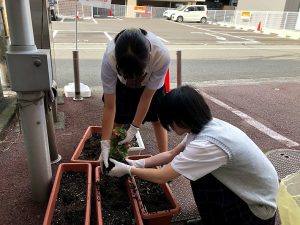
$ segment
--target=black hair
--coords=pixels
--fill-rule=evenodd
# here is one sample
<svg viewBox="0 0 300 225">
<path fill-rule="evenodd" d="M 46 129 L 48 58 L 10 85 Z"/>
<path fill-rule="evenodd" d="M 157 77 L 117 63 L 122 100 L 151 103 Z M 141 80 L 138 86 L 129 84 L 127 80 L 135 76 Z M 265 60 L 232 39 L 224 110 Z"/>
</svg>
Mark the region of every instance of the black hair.
<svg viewBox="0 0 300 225">
<path fill-rule="evenodd" d="M 145 37 L 148 32 L 142 29 L 130 28 L 132 29 L 126 29 L 117 34 L 114 40 L 115 42 L 115 50 L 116 64 L 118 73 L 126 79 L 130 79 L 137 78 L 144 75 L 145 69 L 149 61 L 151 48 L 149 40 Z"/>
<path fill-rule="evenodd" d="M 209 107 L 205 101 L 202 95 L 191 86 L 185 85 L 172 90 L 160 99 L 158 114 L 159 119 L 163 127 L 169 131 L 172 126 L 172 123 L 175 122 L 177 126 L 186 129 L 190 129 L 192 133 L 196 134 L 200 132 L 203 128 L 212 118 L 211 112 Z"/>
</svg>

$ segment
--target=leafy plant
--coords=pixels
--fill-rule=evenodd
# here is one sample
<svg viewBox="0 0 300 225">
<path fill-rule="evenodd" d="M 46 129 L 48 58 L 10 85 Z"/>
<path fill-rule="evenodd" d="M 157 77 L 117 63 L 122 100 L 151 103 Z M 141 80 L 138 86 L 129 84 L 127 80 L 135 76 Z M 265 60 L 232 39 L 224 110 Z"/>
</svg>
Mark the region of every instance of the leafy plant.
<svg viewBox="0 0 300 225">
<path fill-rule="evenodd" d="M 131 145 L 127 143 L 120 145 L 118 143 L 126 138 L 126 130 L 122 128 L 118 127 L 114 129 L 112 133 L 111 141 L 110 158 L 112 158 L 118 161 L 123 161 L 124 159 L 128 154 L 128 150 L 130 146 Z"/>
</svg>

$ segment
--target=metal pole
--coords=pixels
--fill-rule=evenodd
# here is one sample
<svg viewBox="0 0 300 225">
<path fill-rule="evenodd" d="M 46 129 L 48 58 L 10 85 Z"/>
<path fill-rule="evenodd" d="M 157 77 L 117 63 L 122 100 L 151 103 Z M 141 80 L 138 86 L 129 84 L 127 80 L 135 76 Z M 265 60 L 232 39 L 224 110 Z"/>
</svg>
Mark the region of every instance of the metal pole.
<svg viewBox="0 0 300 225">
<path fill-rule="evenodd" d="M 176 53 L 177 57 L 177 87 L 181 86 L 182 81 L 181 78 L 181 51 L 177 51 Z"/>
<path fill-rule="evenodd" d="M 80 94 L 80 86 L 79 69 L 79 61 L 78 50 L 74 51 L 73 52 L 73 59 L 74 75 L 74 81 L 75 93 L 75 97 L 73 99 L 74 101 L 78 101 L 83 100 L 83 99 Z"/>
<path fill-rule="evenodd" d="M 78 1 L 76 0 L 76 3 L 75 12 L 76 10 L 75 15 L 75 38 L 76 50 L 78 50 L 77 41 L 77 36 L 78 26 L 77 21 L 78 23 L 77 19 L 78 21 L 78 12 L 77 7 Z"/>
<path fill-rule="evenodd" d="M 57 152 L 56 140 L 55 135 L 54 118 L 53 114 L 52 105 L 51 101 L 47 95 L 45 97 L 45 109 L 46 115 L 47 131 L 49 144 L 49 148 L 51 164 L 54 164 L 60 161 L 61 159 L 61 157 Z"/>
<path fill-rule="evenodd" d="M 19 108 L 24 139 L 25 149 L 28 166 L 29 176 L 31 180 L 33 199 L 39 202 L 47 202 L 51 187 L 52 173 L 50 163 L 49 149 L 44 106 L 44 95 L 42 91 L 37 91 L 35 92 L 17 92 L 17 97 L 19 104 Z M 35 53 L 37 50 L 34 40 L 29 0 L 16 0 L 14 1 L 6 1 L 8 22 L 10 30 L 11 44 L 9 51 L 11 53 Z M 26 79 L 24 73 L 24 77 L 20 77 L 20 79 Z"/>
<path fill-rule="evenodd" d="M 78 30 L 77 23 L 77 12 L 78 14 L 77 7 L 78 1 L 76 0 L 76 14 L 75 33 L 75 37 L 76 49 L 77 50 L 73 51 L 73 58 L 74 76 L 74 87 L 75 97 L 72 99 L 75 101 L 79 101 L 83 100 L 83 99 L 80 94 L 80 86 L 79 69 L 79 55 L 77 41 L 77 34 Z"/>
</svg>

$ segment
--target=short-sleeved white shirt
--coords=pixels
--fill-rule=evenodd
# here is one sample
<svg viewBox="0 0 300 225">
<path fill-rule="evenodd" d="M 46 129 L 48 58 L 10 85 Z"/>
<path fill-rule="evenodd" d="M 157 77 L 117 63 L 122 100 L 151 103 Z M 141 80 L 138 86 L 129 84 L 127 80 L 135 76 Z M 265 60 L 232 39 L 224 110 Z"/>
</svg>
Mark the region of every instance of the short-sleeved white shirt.
<svg viewBox="0 0 300 225">
<path fill-rule="evenodd" d="M 185 149 L 172 160 L 171 165 L 174 170 L 189 179 L 194 181 L 210 173 L 223 165 L 227 164 L 229 157 L 225 151 L 224 151 L 216 145 L 206 140 L 201 140 L 197 139 L 197 135 L 193 134 L 187 134 L 184 139 L 181 143 L 185 145 Z"/>
<path fill-rule="evenodd" d="M 165 76 L 170 64 L 170 56 L 167 48 L 166 47 L 157 36 L 150 32 L 147 32 L 146 38 L 148 39 L 151 45 L 150 61 L 146 68 L 147 75 L 142 82 L 142 86 L 146 86 L 148 88 L 152 90 L 156 90 L 162 87 L 164 83 Z M 103 57 L 101 71 L 101 77 L 103 88 L 104 93 L 111 94 L 115 93 L 117 79 L 119 79 L 122 83 L 126 85 L 126 80 L 122 77 L 118 75 L 116 68 L 115 49 L 115 44 L 113 40 L 109 42 L 106 50 Z"/>
</svg>

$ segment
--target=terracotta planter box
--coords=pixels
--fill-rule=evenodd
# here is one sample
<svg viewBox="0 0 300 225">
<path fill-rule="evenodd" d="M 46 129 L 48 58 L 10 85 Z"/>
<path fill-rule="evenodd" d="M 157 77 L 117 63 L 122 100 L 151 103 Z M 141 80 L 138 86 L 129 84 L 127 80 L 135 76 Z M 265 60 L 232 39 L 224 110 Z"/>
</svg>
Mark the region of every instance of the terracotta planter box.
<svg viewBox="0 0 300 225">
<path fill-rule="evenodd" d="M 139 210 L 141 214 L 142 219 L 143 217 L 144 224 L 149 225 L 162 225 L 160 224 L 167 225 L 171 223 L 171 221 L 172 217 L 179 214 L 180 210 L 180 208 L 176 201 L 176 200 L 168 184 L 166 183 L 164 184 L 159 184 L 167 199 L 168 199 L 172 206 L 173 207 L 168 210 L 160 211 L 148 213 L 144 207 L 138 188 L 131 188 L 130 191 L 133 198 L 137 199 Z M 127 158 L 131 159 L 138 160 L 136 159 L 146 158 L 150 156 L 151 155 L 141 155 L 139 156 L 130 156 Z M 135 179 L 133 175 L 131 178 L 131 182 L 133 183 L 133 187 L 137 187 Z"/>
<path fill-rule="evenodd" d="M 45 215 L 43 225 L 51 225 L 53 219 L 55 215 L 55 209 L 57 204 L 57 200 L 60 189 L 60 185 L 62 181 L 62 177 L 64 173 L 71 172 L 82 172 L 86 174 L 86 185 L 87 187 L 86 194 L 85 209 L 86 207 L 85 214 L 85 220 L 82 224 L 86 225 L 90 224 L 91 202 L 92 179 L 92 167 L 90 164 L 86 163 L 63 163 L 58 166 L 58 168 L 53 185 Z M 70 191 L 70 197 L 72 193 Z"/>
<path fill-rule="evenodd" d="M 100 165 L 100 161 L 98 159 L 96 160 L 87 160 L 79 159 L 79 157 L 84 149 L 85 142 L 95 133 L 100 133 L 100 135 L 102 131 L 102 127 L 100 126 L 89 126 L 84 134 L 82 139 L 80 141 L 72 157 L 71 158 L 71 162 L 77 163 L 84 162 L 90 163 L 95 167 Z M 137 142 L 139 146 L 137 147 L 133 147 L 129 148 L 129 152 L 127 153 L 130 155 L 134 155 L 142 153 L 140 152 L 145 149 L 142 139 L 139 132 L 136 135 Z"/>
<path fill-rule="evenodd" d="M 138 205 L 136 198 L 133 198 L 131 194 L 130 193 L 131 180 L 128 179 L 126 185 L 127 186 L 127 190 L 132 206 L 134 214 L 135 220 L 135 224 L 138 225 L 143 225 L 143 221 L 139 210 Z M 97 219 L 98 225 L 103 225 L 102 212 L 101 199 L 101 195 L 100 191 L 97 190 L 97 188 L 95 188 L 95 193 L 96 199 L 95 197 L 96 203 L 96 207 Z M 95 178 L 96 182 L 100 182 L 101 176 L 101 170 L 100 166 L 99 166 L 95 168 Z"/>
</svg>

